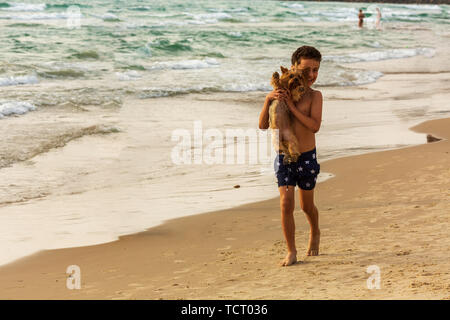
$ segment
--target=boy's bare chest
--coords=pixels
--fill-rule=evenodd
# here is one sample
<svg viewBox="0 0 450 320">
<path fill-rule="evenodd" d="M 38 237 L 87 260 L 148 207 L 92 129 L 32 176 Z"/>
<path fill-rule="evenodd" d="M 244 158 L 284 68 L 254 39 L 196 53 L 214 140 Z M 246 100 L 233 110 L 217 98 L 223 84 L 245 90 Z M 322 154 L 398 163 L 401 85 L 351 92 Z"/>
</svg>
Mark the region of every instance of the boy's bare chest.
<svg viewBox="0 0 450 320">
<path fill-rule="evenodd" d="M 305 96 L 296 103 L 296 109 L 300 111 L 301 113 L 305 115 L 310 116 L 311 108 L 311 104 L 312 100 L 310 95 L 306 96 Z"/>
</svg>

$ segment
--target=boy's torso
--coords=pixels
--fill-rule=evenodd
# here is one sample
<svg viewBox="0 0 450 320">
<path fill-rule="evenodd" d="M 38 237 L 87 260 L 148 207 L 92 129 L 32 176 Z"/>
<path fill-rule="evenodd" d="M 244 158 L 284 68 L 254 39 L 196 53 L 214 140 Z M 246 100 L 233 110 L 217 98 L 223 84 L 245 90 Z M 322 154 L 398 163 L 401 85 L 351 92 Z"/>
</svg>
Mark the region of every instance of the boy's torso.
<svg viewBox="0 0 450 320">
<path fill-rule="evenodd" d="M 300 150 L 300 152 L 304 152 L 309 151 L 315 148 L 315 134 L 302 124 L 298 119 L 294 118 L 293 121 L 293 125 L 294 133 L 297 139 Z M 311 117 L 311 109 L 314 93 L 318 91 L 311 89 L 308 93 L 303 96 L 301 100 L 296 103 L 296 107 L 300 112 L 306 116 Z"/>
</svg>

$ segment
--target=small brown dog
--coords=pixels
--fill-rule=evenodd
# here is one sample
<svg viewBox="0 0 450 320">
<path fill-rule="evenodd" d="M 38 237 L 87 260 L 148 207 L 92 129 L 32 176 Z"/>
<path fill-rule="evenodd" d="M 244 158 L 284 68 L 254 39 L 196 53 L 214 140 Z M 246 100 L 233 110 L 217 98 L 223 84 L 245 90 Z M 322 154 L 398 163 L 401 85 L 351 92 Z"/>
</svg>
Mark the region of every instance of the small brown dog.
<svg viewBox="0 0 450 320">
<path fill-rule="evenodd" d="M 292 162 L 296 162 L 301 153 L 300 154 L 297 141 L 293 131 L 293 117 L 286 103 L 278 100 L 274 100 L 269 107 L 269 126 L 271 130 L 278 129 L 278 136 L 273 132 L 272 141 L 276 151 L 285 155 L 283 161 L 286 164 Z M 298 102 L 306 91 L 307 85 L 307 80 L 302 72 L 296 72 L 280 66 L 282 74 L 281 77 L 277 71 L 272 75 L 271 84 L 275 90 L 284 89 L 288 91 L 294 102 Z"/>
</svg>

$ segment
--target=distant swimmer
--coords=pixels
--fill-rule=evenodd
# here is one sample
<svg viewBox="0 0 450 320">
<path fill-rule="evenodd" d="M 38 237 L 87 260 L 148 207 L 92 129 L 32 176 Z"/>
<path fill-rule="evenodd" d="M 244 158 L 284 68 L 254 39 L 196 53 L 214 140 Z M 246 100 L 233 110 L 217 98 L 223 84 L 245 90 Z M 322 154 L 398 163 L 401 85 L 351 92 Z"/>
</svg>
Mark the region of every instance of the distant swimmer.
<svg viewBox="0 0 450 320">
<path fill-rule="evenodd" d="M 365 16 L 363 12 L 362 13 L 362 9 L 360 9 L 359 12 L 358 16 L 359 20 L 358 27 L 361 28 L 363 27 L 363 20 Z"/>
<path fill-rule="evenodd" d="M 381 30 L 381 12 L 379 8 L 376 8 L 377 13 L 376 22 L 376 29 Z"/>
</svg>

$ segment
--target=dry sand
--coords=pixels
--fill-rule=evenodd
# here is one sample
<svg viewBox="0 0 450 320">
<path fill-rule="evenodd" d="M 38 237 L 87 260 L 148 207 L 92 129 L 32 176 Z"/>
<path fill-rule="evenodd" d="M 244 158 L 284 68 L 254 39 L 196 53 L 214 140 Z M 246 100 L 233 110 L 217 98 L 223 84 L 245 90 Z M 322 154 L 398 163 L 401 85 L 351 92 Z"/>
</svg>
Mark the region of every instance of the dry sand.
<svg viewBox="0 0 450 320">
<path fill-rule="evenodd" d="M 5 299 L 398 299 L 450 299 L 450 236 L 449 235 L 450 182 L 450 118 L 425 122 L 413 129 L 418 132 L 429 133 L 444 140 L 419 146 L 336 159 L 322 163 L 322 170 L 335 173 L 336 177 L 320 184 L 316 191 L 322 235 L 320 256 L 314 257 L 300 257 L 300 262 L 290 267 L 279 267 L 278 263 L 285 253 L 285 246 L 280 226 L 278 198 L 225 210 L 177 219 L 139 234 L 121 237 L 119 241 L 95 246 L 45 251 L 0 268 L 0 298 Z M 308 227 L 304 215 L 296 208 L 297 244 L 299 252 L 306 250 Z M 66 270 L 69 265 L 78 265 L 81 270 L 81 290 L 68 290 L 66 286 Z M 380 267 L 381 289 L 368 290 L 366 268 L 372 264 Z"/>
</svg>

